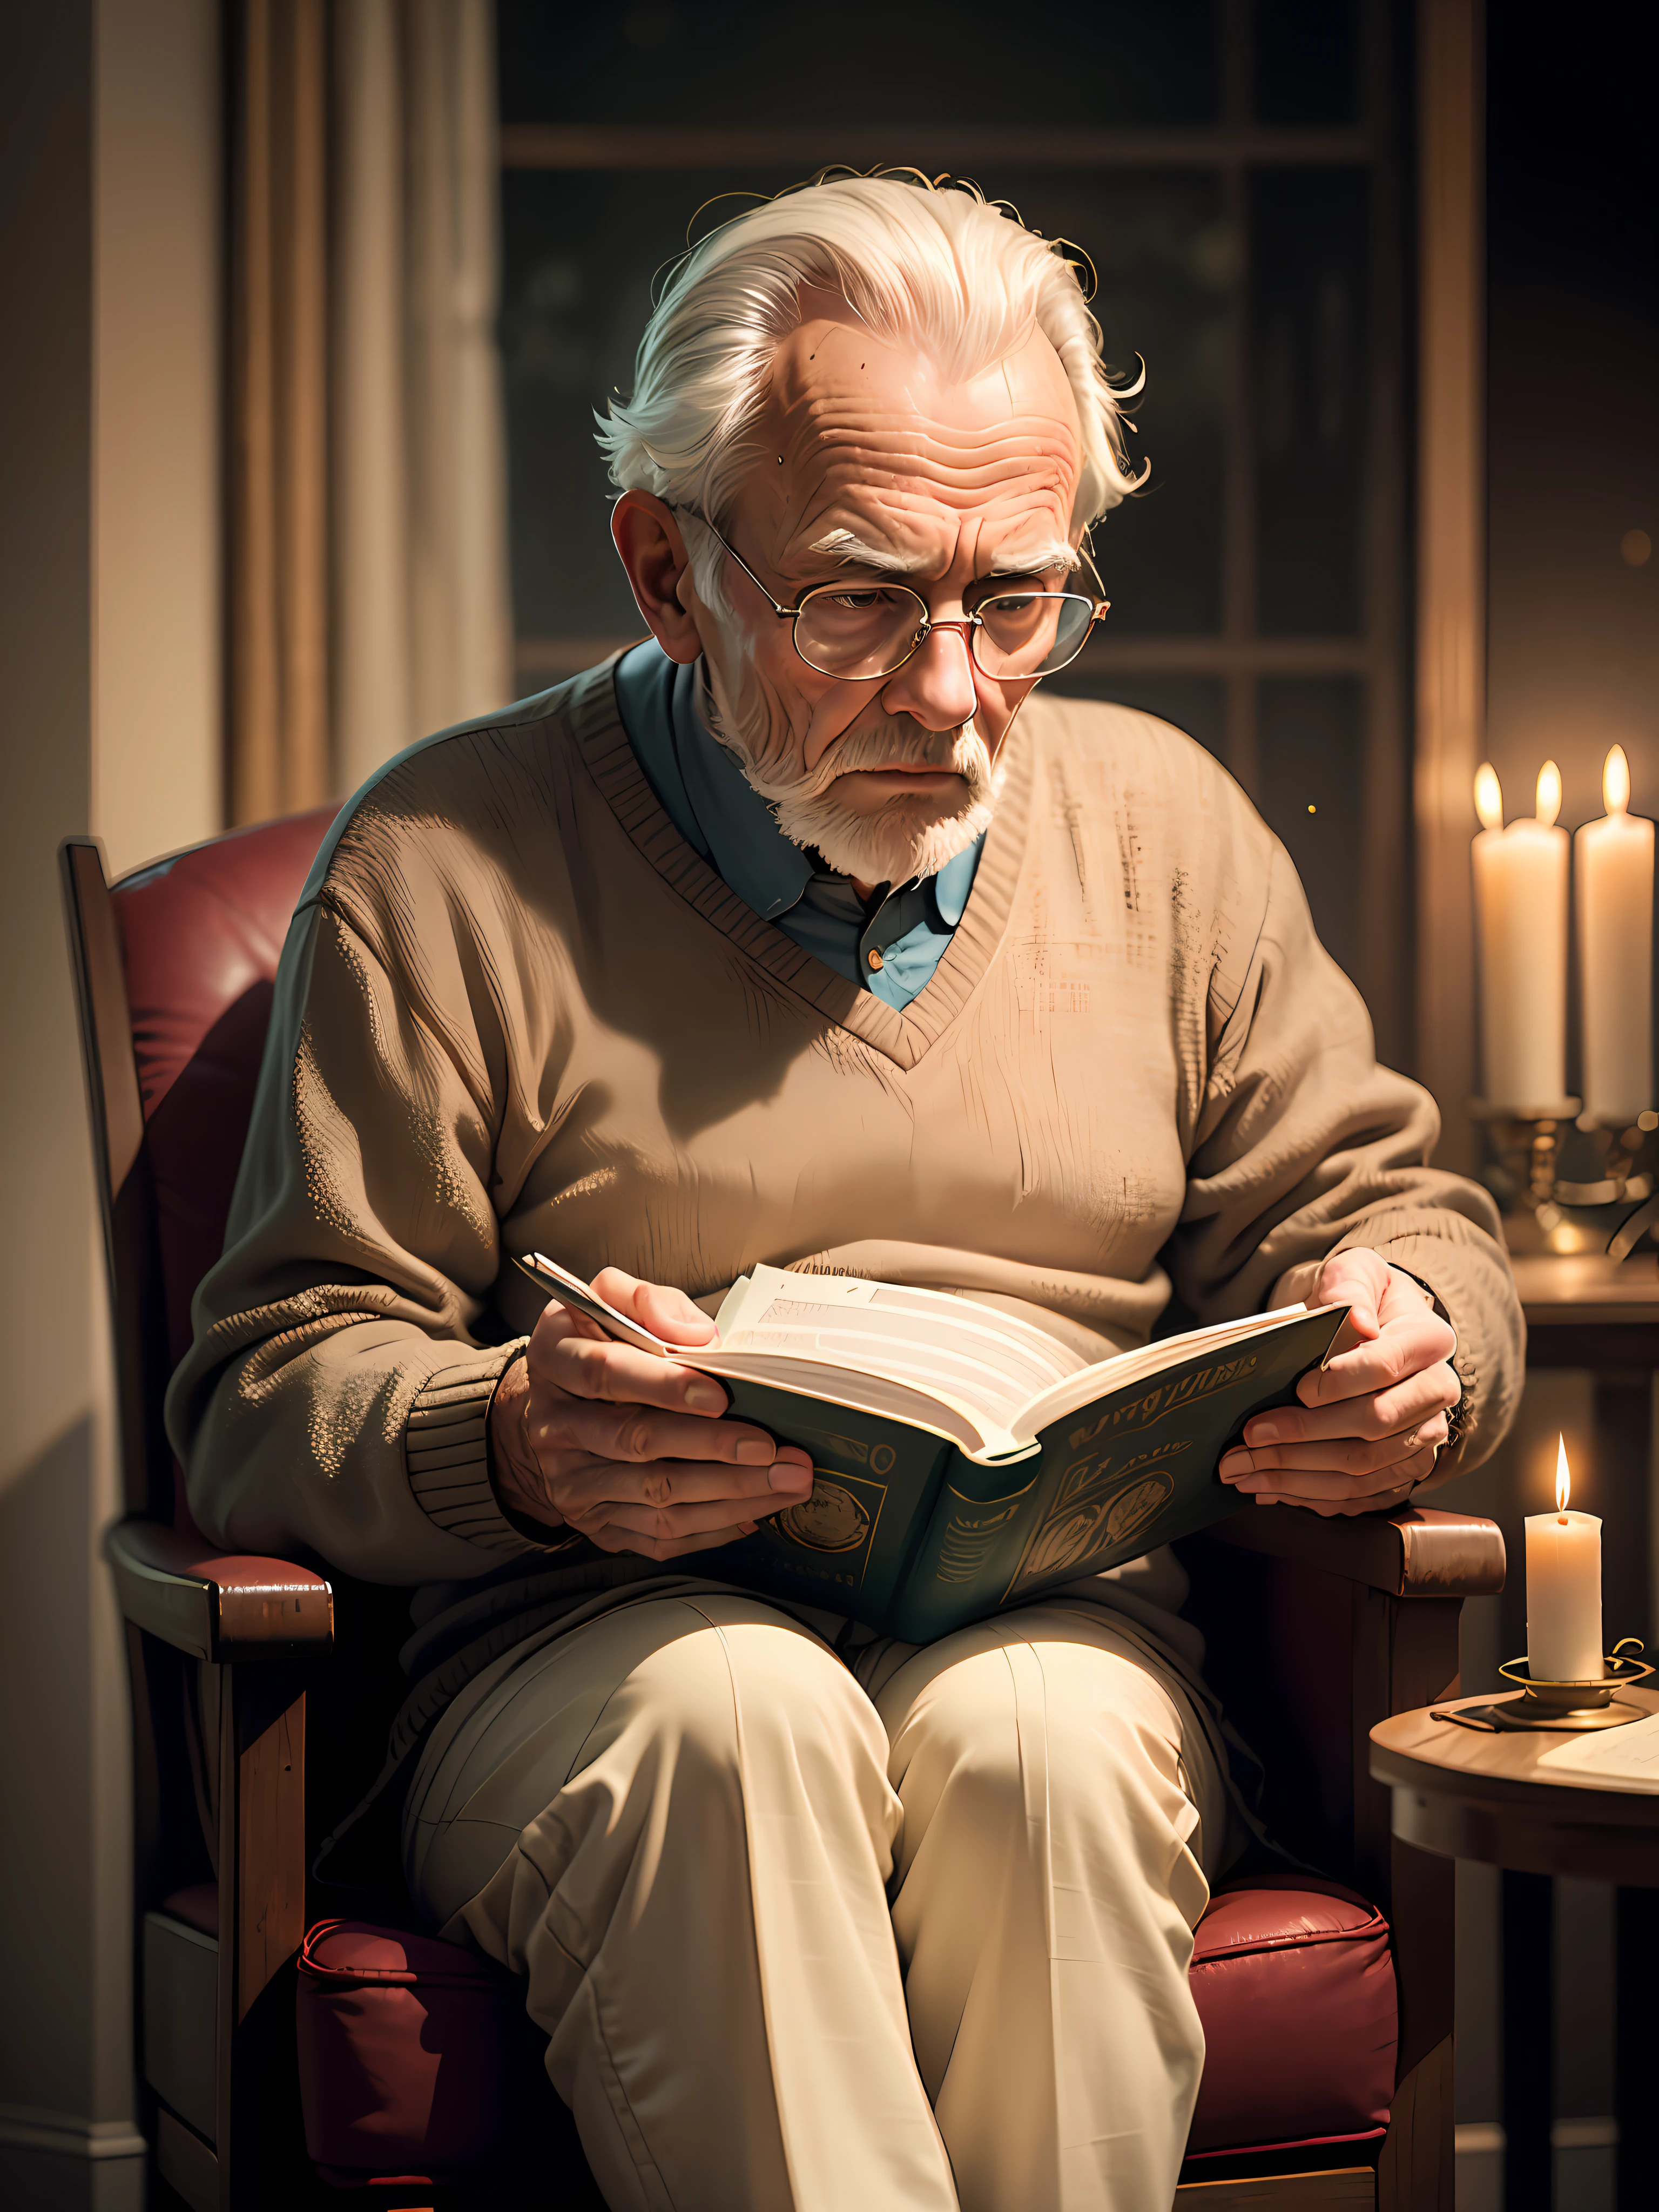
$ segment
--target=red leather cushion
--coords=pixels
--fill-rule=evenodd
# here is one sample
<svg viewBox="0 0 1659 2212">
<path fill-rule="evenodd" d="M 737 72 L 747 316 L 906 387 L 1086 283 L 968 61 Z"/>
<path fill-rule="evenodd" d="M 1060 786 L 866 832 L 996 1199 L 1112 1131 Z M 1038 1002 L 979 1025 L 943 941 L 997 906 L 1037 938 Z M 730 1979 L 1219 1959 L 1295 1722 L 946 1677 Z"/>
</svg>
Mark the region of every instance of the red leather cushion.
<svg viewBox="0 0 1659 2212">
<path fill-rule="evenodd" d="M 189 1305 L 198 1282 L 220 1254 L 264 1042 L 276 969 L 291 915 L 333 813 L 325 808 L 255 827 L 188 850 L 123 880 L 114 890 L 157 1212 L 171 1359 L 177 1364 L 190 1343 Z"/>
<path fill-rule="evenodd" d="M 522 1982 L 472 1952 L 420 1935 L 338 1920 L 313 1928 L 301 1953 L 298 2012 L 300 2062 L 307 2148 L 337 2184 L 412 2173 L 436 2179 L 504 2166 L 548 2172 L 550 2139 L 578 2160 L 573 2125 L 540 2063 L 544 2039 L 526 2016 Z M 1216 1896 L 1200 1924 L 1190 1981 L 1206 2034 L 1206 2063 L 1188 2154 L 1369 2138 L 1386 2127 L 1394 2085 L 1397 1999 L 1386 1921 L 1354 1893 L 1307 1876 L 1269 1877 Z"/>
<path fill-rule="evenodd" d="M 1206 2038 L 1206 2061 L 1188 2145 L 1189 2155 L 1241 2148 L 1373 2137 L 1387 2126 L 1395 2081 L 1398 2001 L 1387 1923 L 1370 1904 L 1352 1892 L 1309 1876 L 1260 1876 L 1249 1885 L 1218 1893 L 1199 1924 L 1190 1980 Z"/>
<path fill-rule="evenodd" d="M 526 2017 L 522 1981 L 468 1949 L 426 1936 L 352 1921 L 329 1921 L 310 1929 L 299 1956 L 296 2022 L 302 2106 L 308 2154 L 337 2183 L 416 2176 L 433 2179 L 538 2168 L 544 2185 L 562 2162 L 584 2173 L 571 2118 L 549 2082 L 543 2061 L 546 2039 Z"/>
</svg>

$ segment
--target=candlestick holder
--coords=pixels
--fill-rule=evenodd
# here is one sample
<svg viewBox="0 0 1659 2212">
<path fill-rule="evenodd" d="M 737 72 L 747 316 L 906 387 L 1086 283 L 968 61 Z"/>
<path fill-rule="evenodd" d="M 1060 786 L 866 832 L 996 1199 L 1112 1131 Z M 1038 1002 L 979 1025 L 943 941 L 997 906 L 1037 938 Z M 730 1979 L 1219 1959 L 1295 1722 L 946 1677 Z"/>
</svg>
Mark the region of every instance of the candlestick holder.
<svg viewBox="0 0 1659 2212">
<path fill-rule="evenodd" d="M 1643 1245 L 1659 1241 L 1659 1111 L 1613 1120 L 1580 1112 L 1578 1100 L 1568 1098 L 1535 1108 L 1513 1109 L 1473 1100 L 1469 1111 L 1486 1135 L 1486 1162 L 1481 1177 L 1504 1211 L 1508 1246 L 1515 1253 L 1605 1253 L 1621 1261 Z"/>
<path fill-rule="evenodd" d="M 1615 1692 L 1653 1674 L 1655 1668 L 1639 1656 L 1644 1648 L 1640 1638 L 1622 1638 L 1603 1662 L 1607 1672 L 1594 1680 L 1563 1682 L 1534 1679 L 1525 1657 L 1500 1663 L 1499 1674 L 1519 1686 L 1520 1694 L 1478 1706 L 1433 1710 L 1431 1717 L 1484 1731 L 1534 1730 L 1578 1732 L 1620 1726 L 1650 1716 L 1643 1707 L 1618 1701 Z"/>
</svg>

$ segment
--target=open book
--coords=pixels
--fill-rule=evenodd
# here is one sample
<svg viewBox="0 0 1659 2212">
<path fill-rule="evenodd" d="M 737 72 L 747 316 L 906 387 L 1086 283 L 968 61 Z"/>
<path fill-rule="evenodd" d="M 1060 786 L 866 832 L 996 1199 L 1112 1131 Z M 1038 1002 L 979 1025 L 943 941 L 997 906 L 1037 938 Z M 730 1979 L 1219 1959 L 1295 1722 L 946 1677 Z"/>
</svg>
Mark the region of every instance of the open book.
<svg viewBox="0 0 1659 2212">
<path fill-rule="evenodd" d="M 971 1298 L 846 1276 L 793 1273 L 759 1265 L 733 1285 L 716 1316 L 717 1342 L 696 1350 L 667 1345 L 632 1322 L 556 1262 L 536 1254 L 518 1264 L 547 1295 L 595 1320 L 613 1338 L 720 1378 L 731 1395 L 730 1413 L 811 1453 L 816 1474 L 811 1498 L 762 1521 L 757 1534 L 697 1558 L 699 1571 L 834 1607 L 908 1640 L 921 1642 L 1053 1586 L 1127 1561 L 1234 1510 L 1242 1502 L 1216 1474 L 1217 1463 L 1255 1413 L 1293 1401 L 1297 1380 L 1329 1357 L 1349 1309 L 1298 1307 L 1186 1333 L 1091 1364 L 1042 1328 Z"/>
</svg>

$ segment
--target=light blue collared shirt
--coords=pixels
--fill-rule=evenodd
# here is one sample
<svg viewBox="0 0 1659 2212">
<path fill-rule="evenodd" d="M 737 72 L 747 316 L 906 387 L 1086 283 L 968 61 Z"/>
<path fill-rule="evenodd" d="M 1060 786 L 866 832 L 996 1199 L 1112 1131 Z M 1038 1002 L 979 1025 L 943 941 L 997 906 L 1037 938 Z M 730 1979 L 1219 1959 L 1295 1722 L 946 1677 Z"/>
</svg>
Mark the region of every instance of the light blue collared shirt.
<svg viewBox="0 0 1659 2212">
<path fill-rule="evenodd" d="M 701 708 L 702 663 L 676 665 L 651 641 L 626 653 L 616 668 L 616 690 L 624 728 L 653 789 L 681 835 L 758 915 L 773 921 L 807 952 L 897 1009 L 908 1005 L 930 981 L 967 906 L 983 842 L 983 834 L 933 876 L 889 888 L 868 913 L 848 878 L 830 872 L 782 834 L 769 807 L 707 726 Z"/>
</svg>

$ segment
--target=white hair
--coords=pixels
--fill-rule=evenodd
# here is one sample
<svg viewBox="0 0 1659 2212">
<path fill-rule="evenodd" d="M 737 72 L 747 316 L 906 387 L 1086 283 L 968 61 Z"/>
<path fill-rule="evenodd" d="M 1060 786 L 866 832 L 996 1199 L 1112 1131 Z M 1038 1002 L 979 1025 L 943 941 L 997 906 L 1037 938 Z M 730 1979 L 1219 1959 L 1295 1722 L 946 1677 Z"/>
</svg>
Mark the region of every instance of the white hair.
<svg viewBox="0 0 1659 2212">
<path fill-rule="evenodd" d="M 674 507 L 721 524 L 739 482 L 758 457 L 744 434 L 764 404 L 774 349 L 800 322 L 799 289 L 804 285 L 839 294 L 878 337 L 914 338 L 951 380 L 965 381 L 1011 356 L 1039 328 L 1058 353 L 1073 393 L 1081 431 L 1082 460 L 1071 523 L 1074 536 L 1139 484 L 1126 465 L 1118 402 L 1139 392 L 1141 380 L 1115 390 L 1100 357 L 1101 336 L 1073 264 L 1059 244 L 1043 240 L 969 185 L 938 188 L 895 177 L 849 176 L 808 185 L 744 212 L 702 240 L 678 265 L 652 314 L 638 351 L 632 399 L 612 401 L 597 434 L 617 486 L 651 492 Z M 701 530 L 689 541 L 700 593 L 719 609 L 722 597 L 711 574 L 714 543 Z"/>
</svg>

